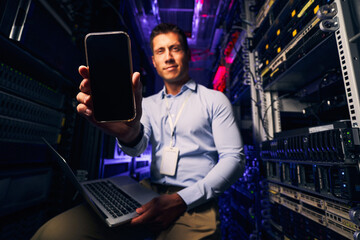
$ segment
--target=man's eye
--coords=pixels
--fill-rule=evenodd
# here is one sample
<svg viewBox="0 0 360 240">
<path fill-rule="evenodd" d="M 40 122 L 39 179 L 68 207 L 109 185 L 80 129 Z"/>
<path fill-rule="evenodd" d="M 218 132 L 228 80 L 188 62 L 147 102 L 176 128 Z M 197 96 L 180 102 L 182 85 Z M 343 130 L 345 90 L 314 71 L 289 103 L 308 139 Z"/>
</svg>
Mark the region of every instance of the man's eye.
<svg viewBox="0 0 360 240">
<path fill-rule="evenodd" d="M 158 54 L 162 54 L 164 51 L 161 49 L 160 49 L 155 52 Z"/>
</svg>

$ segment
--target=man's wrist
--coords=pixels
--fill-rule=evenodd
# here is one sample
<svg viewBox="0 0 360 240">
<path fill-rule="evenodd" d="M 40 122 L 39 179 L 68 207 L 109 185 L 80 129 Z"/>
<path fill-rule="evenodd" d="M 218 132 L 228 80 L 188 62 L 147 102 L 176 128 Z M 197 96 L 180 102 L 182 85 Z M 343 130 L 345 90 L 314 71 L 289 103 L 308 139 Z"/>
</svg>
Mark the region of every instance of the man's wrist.
<svg viewBox="0 0 360 240">
<path fill-rule="evenodd" d="M 187 204 L 186 203 L 181 196 L 177 193 L 176 194 L 176 201 L 178 202 L 179 206 L 182 206 L 180 207 L 184 208 L 184 212 L 187 208 Z"/>
<path fill-rule="evenodd" d="M 144 127 L 140 122 L 140 130 L 136 137 L 132 140 L 128 142 L 123 141 L 118 138 L 117 138 L 120 144 L 125 146 L 128 147 L 133 147 L 137 145 L 141 140 L 144 134 Z"/>
</svg>

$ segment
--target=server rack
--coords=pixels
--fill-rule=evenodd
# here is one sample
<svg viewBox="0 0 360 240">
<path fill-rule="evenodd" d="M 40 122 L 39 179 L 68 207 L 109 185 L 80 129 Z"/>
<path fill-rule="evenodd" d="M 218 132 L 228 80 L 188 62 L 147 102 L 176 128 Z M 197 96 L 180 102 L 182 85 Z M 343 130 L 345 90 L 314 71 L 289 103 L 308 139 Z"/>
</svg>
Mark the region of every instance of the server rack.
<svg viewBox="0 0 360 240">
<path fill-rule="evenodd" d="M 253 48 L 251 54 L 257 60 L 252 73 L 261 82 L 261 86 L 251 85 L 253 92 L 253 98 L 262 103 L 259 115 L 253 114 L 254 123 L 259 122 L 258 137 L 253 140 L 258 144 L 263 166 L 263 173 L 268 183 L 268 195 L 271 205 L 270 227 L 263 227 L 259 234 L 260 239 L 359 239 L 358 203 L 359 151 L 359 131 L 358 114 L 359 110 L 358 81 L 360 72 L 358 66 L 359 52 L 357 40 L 359 26 L 356 1 L 265 1 L 255 19 L 255 29 L 251 29 Z M 294 20 L 297 15 L 302 15 Z"/>
<path fill-rule="evenodd" d="M 42 62 L 35 58 L 7 39 L 0 37 L 2 54 L 0 66 L 0 124 L 1 132 L 0 137 L 1 167 L 0 176 L 1 194 L 0 201 L 2 206 L 0 219 L 1 223 L 0 239 L 29 238 L 49 215 L 54 214 L 59 207 L 56 202 L 48 201 L 64 195 L 62 181 L 52 181 L 53 177 L 58 175 L 58 172 L 54 171 L 51 162 L 45 160 L 49 157 L 41 141 L 41 136 L 47 139 L 53 144 L 72 140 L 66 134 L 62 135 L 65 131 L 64 126 L 70 126 L 74 124 L 68 114 L 64 109 L 68 100 L 66 95 L 61 92 L 60 81 L 65 84 L 69 82 Z M 41 74 L 34 75 L 26 68 L 42 68 Z M 46 77 L 50 77 L 56 82 L 52 85 L 45 81 Z M 25 67 L 16 63 L 19 59 L 26 62 Z M 51 189 L 57 186 L 57 192 Z M 70 147 L 64 143 L 63 148 Z M 24 218 L 20 217 L 25 214 Z"/>
<path fill-rule="evenodd" d="M 56 22 L 49 12 L 37 1 L 1 1 L 0 6 L 0 130 L 0 201 L 1 205 L 0 214 L 0 239 L 29 239 L 39 227 L 52 217 L 79 202 L 74 190 L 53 160 L 53 156 L 42 140 L 42 136 L 56 147 L 74 169 L 79 169 L 77 175 L 84 180 L 98 174 L 98 169 L 85 168 L 87 164 L 95 166 L 96 153 L 89 151 L 99 149 L 101 137 L 100 131 L 87 124 L 76 112 L 76 102 L 75 98 L 80 77 L 76 79 L 76 69 L 81 63 L 81 57 L 70 38 Z M 72 53 L 70 58 L 64 59 L 65 52 L 59 52 L 56 46 Z M 21 28 L 25 31 L 15 38 L 12 29 Z M 26 15 L 16 13 L 25 10 Z M 83 135 L 87 136 L 86 141 L 82 139 Z M 20 21 L 18 17 L 25 17 Z M 54 32 L 47 32 L 49 28 Z M 77 158 L 80 154 L 83 158 Z"/>
<path fill-rule="evenodd" d="M 358 239 L 359 233 L 358 205 L 359 201 L 358 183 L 359 171 L 359 98 L 358 93 L 359 65 L 359 7 L 357 1 L 317 0 L 292 1 L 278 0 L 254 1 L 244 1 L 241 18 L 246 20 L 239 25 L 233 21 L 228 31 L 230 36 L 224 38 L 220 53 L 224 51 L 222 58 L 230 57 L 231 61 L 225 63 L 227 87 L 225 91 L 233 104 L 240 128 L 248 144 L 253 145 L 255 152 L 259 154 L 258 163 L 259 178 L 254 181 L 254 185 L 265 187 L 266 191 L 259 187 L 257 192 L 260 201 L 253 200 L 255 221 L 238 216 L 225 214 L 224 222 L 228 223 L 232 221 L 239 229 L 248 229 L 246 234 L 242 231 L 227 236 L 228 240 L 238 237 L 254 239 Z M 234 213 L 240 214 L 244 198 L 236 199 L 237 193 L 226 194 L 230 199 L 226 205 L 239 207 L 232 209 Z M 245 114 L 252 119 L 251 131 L 245 128 L 244 118 Z M 233 29 L 239 30 L 238 37 L 234 42 Z M 268 204 L 259 204 L 263 200 L 268 200 Z M 251 108 L 251 113 L 247 112 L 245 108 Z"/>
</svg>

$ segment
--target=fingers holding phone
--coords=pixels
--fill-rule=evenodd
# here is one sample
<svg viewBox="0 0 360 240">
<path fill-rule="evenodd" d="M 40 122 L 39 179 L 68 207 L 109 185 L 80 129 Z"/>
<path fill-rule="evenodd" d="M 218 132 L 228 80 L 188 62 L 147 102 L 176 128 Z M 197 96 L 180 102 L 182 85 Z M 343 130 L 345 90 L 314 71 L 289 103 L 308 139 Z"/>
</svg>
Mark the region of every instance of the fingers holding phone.
<svg viewBox="0 0 360 240">
<path fill-rule="evenodd" d="M 88 79 L 89 77 L 89 68 L 87 67 L 82 65 L 82 66 L 79 67 L 78 71 L 81 76 L 85 79 Z M 88 86 L 89 88 L 90 91 L 90 86 Z M 81 85 L 80 86 L 81 88 Z"/>
<path fill-rule="evenodd" d="M 140 74 L 139 72 L 135 72 L 132 77 L 132 81 L 135 97 L 135 101 L 136 117 L 134 120 L 140 121 L 140 120 L 142 113 L 142 84 L 140 80 Z"/>
<path fill-rule="evenodd" d="M 90 81 L 88 77 L 89 76 L 88 67 L 80 66 L 79 71 L 80 75 L 84 78 L 80 84 L 79 87 L 80 92 L 78 93 L 76 98 L 79 103 L 77 107 L 77 112 L 86 118 L 95 125 L 99 127 L 109 134 L 117 137 L 125 143 L 127 140 L 133 138 L 130 136 L 137 136 L 140 124 L 140 120 L 142 113 L 141 103 L 142 101 L 142 85 L 140 79 L 140 73 L 136 72 L 132 75 L 132 85 L 134 90 L 136 107 L 136 118 L 129 122 L 121 122 L 123 121 L 115 122 L 99 122 L 94 118 L 91 91 Z"/>
<path fill-rule="evenodd" d="M 91 96 L 90 84 L 88 76 L 89 74 L 88 69 L 89 68 L 84 66 L 80 66 L 78 71 L 83 78 L 82 82 L 80 83 L 79 88 L 80 92 L 77 94 L 76 98 L 79 103 L 77 107 L 77 111 L 82 115 L 86 117 L 92 117 L 93 109 L 92 105 Z"/>
<path fill-rule="evenodd" d="M 93 109 L 91 96 L 91 92 L 90 81 L 88 77 L 89 73 L 88 71 L 88 67 L 84 66 L 80 66 L 79 69 L 79 73 L 83 78 L 83 79 L 80 84 L 79 87 L 80 92 L 77 94 L 76 98 L 79 103 L 77 107 L 78 112 L 83 115 L 88 117 L 92 115 Z M 132 83 L 134 91 L 136 108 L 137 112 L 136 115 L 139 119 L 141 115 L 142 90 L 142 85 L 140 79 L 140 73 L 136 72 L 134 72 L 132 78 Z"/>
</svg>

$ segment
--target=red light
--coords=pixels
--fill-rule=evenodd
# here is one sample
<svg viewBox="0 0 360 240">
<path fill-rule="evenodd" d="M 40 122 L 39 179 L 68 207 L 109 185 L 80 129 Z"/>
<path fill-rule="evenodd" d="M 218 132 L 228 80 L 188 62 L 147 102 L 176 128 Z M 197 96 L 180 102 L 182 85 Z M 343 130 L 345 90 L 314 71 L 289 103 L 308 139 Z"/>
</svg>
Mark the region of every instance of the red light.
<svg viewBox="0 0 360 240">
<path fill-rule="evenodd" d="M 231 35 L 231 38 L 226 47 L 224 51 L 224 55 L 227 56 L 229 56 L 233 49 L 240 35 L 240 32 L 236 32 Z"/>
<path fill-rule="evenodd" d="M 218 68 L 213 81 L 213 89 L 223 92 L 225 92 L 224 91 L 226 87 L 226 76 L 225 78 L 226 72 L 226 67 L 224 66 L 219 66 L 219 68 Z"/>
<path fill-rule="evenodd" d="M 228 56 L 225 57 L 225 62 L 229 64 L 232 64 L 234 59 L 232 57 Z"/>
</svg>

